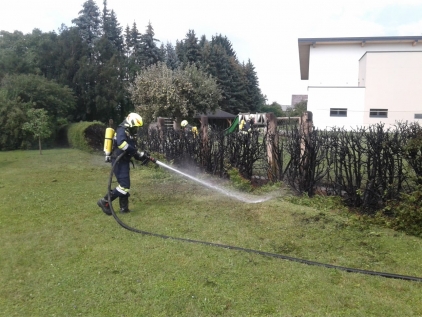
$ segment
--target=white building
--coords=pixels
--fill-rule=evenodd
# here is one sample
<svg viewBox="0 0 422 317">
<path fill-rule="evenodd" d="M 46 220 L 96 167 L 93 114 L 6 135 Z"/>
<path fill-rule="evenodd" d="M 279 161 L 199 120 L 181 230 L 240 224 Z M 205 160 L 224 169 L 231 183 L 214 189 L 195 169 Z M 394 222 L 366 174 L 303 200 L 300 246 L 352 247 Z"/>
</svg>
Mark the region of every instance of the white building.
<svg viewBox="0 0 422 317">
<path fill-rule="evenodd" d="M 418 121 L 422 124 L 422 36 L 402 36 L 398 37 L 370 37 L 336 38 L 298 38 L 301 79 L 308 80 L 308 110 L 313 113 L 314 126 L 320 129 L 335 127 L 343 127 L 347 129 L 383 122 L 387 127 L 391 127 L 398 121 Z"/>
</svg>

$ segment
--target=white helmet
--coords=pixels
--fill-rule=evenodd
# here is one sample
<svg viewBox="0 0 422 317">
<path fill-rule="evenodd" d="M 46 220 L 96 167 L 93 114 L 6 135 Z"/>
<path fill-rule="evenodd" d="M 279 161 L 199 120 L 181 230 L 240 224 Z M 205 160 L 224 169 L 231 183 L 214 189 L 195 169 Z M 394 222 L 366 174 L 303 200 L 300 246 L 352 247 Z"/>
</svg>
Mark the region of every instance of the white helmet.
<svg viewBox="0 0 422 317">
<path fill-rule="evenodd" d="M 130 127 L 142 127 L 143 125 L 143 120 L 141 116 L 136 113 L 130 113 L 127 117 L 126 119 L 125 126 Z"/>
<path fill-rule="evenodd" d="M 184 127 L 188 124 L 188 121 L 186 120 L 184 120 L 181 122 L 181 126 Z"/>
</svg>

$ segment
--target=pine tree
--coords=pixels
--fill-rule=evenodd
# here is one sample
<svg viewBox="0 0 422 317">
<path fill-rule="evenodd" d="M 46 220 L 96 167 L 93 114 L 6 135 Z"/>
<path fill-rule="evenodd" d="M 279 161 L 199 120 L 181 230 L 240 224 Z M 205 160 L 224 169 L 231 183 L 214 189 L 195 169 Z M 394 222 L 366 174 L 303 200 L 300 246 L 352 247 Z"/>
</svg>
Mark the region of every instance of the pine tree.
<svg viewBox="0 0 422 317">
<path fill-rule="evenodd" d="M 141 50 L 141 63 L 142 69 L 156 64 L 161 61 L 163 61 L 163 57 L 159 48 L 156 43 L 160 41 L 153 36 L 155 36 L 154 29 L 149 21 L 145 34 L 141 36 L 140 44 Z"/>
<path fill-rule="evenodd" d="M 220 33 L 219 35 L 213 36 L 212 39 L 212 43 L 215 45 L 219 45 L 224 48 L 225 51 L 227 55 L 233 57 L 237 60 L 236 54 L 232 46 L 232 44 L 225 35 L 224 38 Z"/>
<path fill-rule="evenodd" d="M 205 35 L 202 35 L 200 40 L 198 44 L 199 44 L 200 49 L 202 50 L 209 41 L 207 40 Z"/>
<path fill-rule="evenodd" d="M 201 58 L 201 50 L 195 33 L 194 30 L 189 30 L 184 41 L 185 46 L 186 62 L 186 63 L 191 64 L 193 64 L 199 67 Z"/>
<path fill-rule="evenodd" d="M 130 38 L 128 39 L 128 43 L 130 46 L 131 50 L 130 59 L 131 71 L 136 74 L 136 72 L 140 70 L 141 61 L 142 57 L 141 56 L 142 52 L 141 43 L 141 34 L 138 30 L 136 22 L 134 22 L 130 31 Z"/>
<path fill-rule="evenodd" d="M 176 40 L 176 44 L 175 48 L 178 60 L 180 61 L 181 65 L 183 65 L 187 63 L 186 50 L 186 49 L 185 45 L 183 41 Z"/>
<path fill-rule="evenodd" d="M 100 38 L 101 32 L 101 25 L 100 12 L 98 7 L 93 0 L 87 0 L 83 5 L 83 9 L 79 13 L 79 17 L 72 20 L 72 23 L 76 24 L 79 30 L 80 35 L 85 42 L 87 43 L 90 50 L 93 50 L 96 41 Z"/>
<path fill-rule="evenodd" d="M 131 54 L 133 49 L 131 42 L 131 32 L 128 24 L 125 29 L 124 36 L 124 49 L 125 55 L 128 59 Z"/>
<path fill-rule="evenodd" d="M 107 0 L 104 0 L 103 3 L 104 4 L 102 17 L 103 35 L 107 40 L 111 42 L 113 46 L 119 53 L 123 53 L 124 49 L 124 42 L 122 33 L 122 29 L 113 10 L 110 12 L 107 8 Z"/>
<path fill-rule="evenodd" d="M 165 49 L 165 60 L 166 64 L 169 69 L 173 70 L 179 67 L 180 66 L 180 62 L 176 53 L 176 51 L 173 45 L 169 42 L 167 42 Z"/>
<path fill-rule="evenodd" d="M 247 100 L 249 107 L 250 111 L 258 111 L 261 107 L 265 105 L 265 98 L 262 94 L 260 87 L 259 89 L 259 84 L 258 77 L 256 73 L 255 68 L 249 58 L 247 65 L 244 65 L 244 71 L 246 79 L 247 93 Z"/>
</svg>

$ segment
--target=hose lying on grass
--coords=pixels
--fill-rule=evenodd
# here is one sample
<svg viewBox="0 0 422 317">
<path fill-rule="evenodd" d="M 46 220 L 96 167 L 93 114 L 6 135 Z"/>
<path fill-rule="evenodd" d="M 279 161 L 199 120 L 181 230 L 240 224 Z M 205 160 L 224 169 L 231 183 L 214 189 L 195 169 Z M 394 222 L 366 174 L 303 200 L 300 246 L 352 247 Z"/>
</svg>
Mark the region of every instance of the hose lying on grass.
<svg viewBox="0 0 422 317">
<path fill-rule="evenodd" d="M 227 245 L 210 242 L 170 236 L 140 230 L 132 227 L 124 223 L 116 214 L 111 203 L 110 204 L 110 209 L 114 218 L 118 223 L 119 225 L 128 230 L 133 232 L 145 235 L 153 236 L 165 239 L 170 239 L 180 241 L 200 244 L 227 249 L 240 251 L 257 254 L 270 257 L 278 258 L 309 265 L 320 266 L 327 268 L 335 269 L 348 272 L 355 273 L 378 276 L 388 278 L 398 279 L 418 282 L 422 282 L 422 277 L 409 276 L 390 273 L 380 272 L 339 266 L 317 262 L 268 252 L 234 246 Z M 110 193 L 111 191 L 111 186 L 114 170 L 117 163 L 125 153 L 124 151 L 122 154 L 118 156 L 116 160 L 112 166 L 109 178 L 107 191 L 108 193 L 108 201 L 111 201 Z"/>
</svg>

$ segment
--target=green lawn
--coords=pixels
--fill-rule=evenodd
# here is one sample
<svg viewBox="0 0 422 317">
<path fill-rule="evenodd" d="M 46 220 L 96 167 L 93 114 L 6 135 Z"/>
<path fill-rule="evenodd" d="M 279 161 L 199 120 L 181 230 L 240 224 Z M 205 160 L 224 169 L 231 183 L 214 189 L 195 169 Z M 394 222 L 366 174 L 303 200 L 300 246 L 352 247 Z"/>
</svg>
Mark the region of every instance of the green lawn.
<svg viewBox="0 0 422 317">
<path fill-rule="evenodd" d="M 103 214 L 95 203 L 106 191 L 110 167 L 101 156 L 70 149 L 59 150 L 29 151 L 0 152 L 0 237 L 1 241 L 0 264 L 0 316 L 354 316 L 422 316 L 422 283 L 351 273 L 238 251 L 138 234 L 122 229 L 114 219 Z M 232 199 L 165 170 L 141 166 L 132 171 L 131 214 L 120 216 L 126 223 L 141 230 L 166 235 L 243 247 L 342 266 L 422 277 L 422 239 L 360 222 L 355 217 L 322 203 L 318 209 L 288 202 L 286 191 L 279 188 L 267 202 L 248 204 Z M 222 183 L 217 179 L 211 179 L 214 185 Z"/>
</svg>

